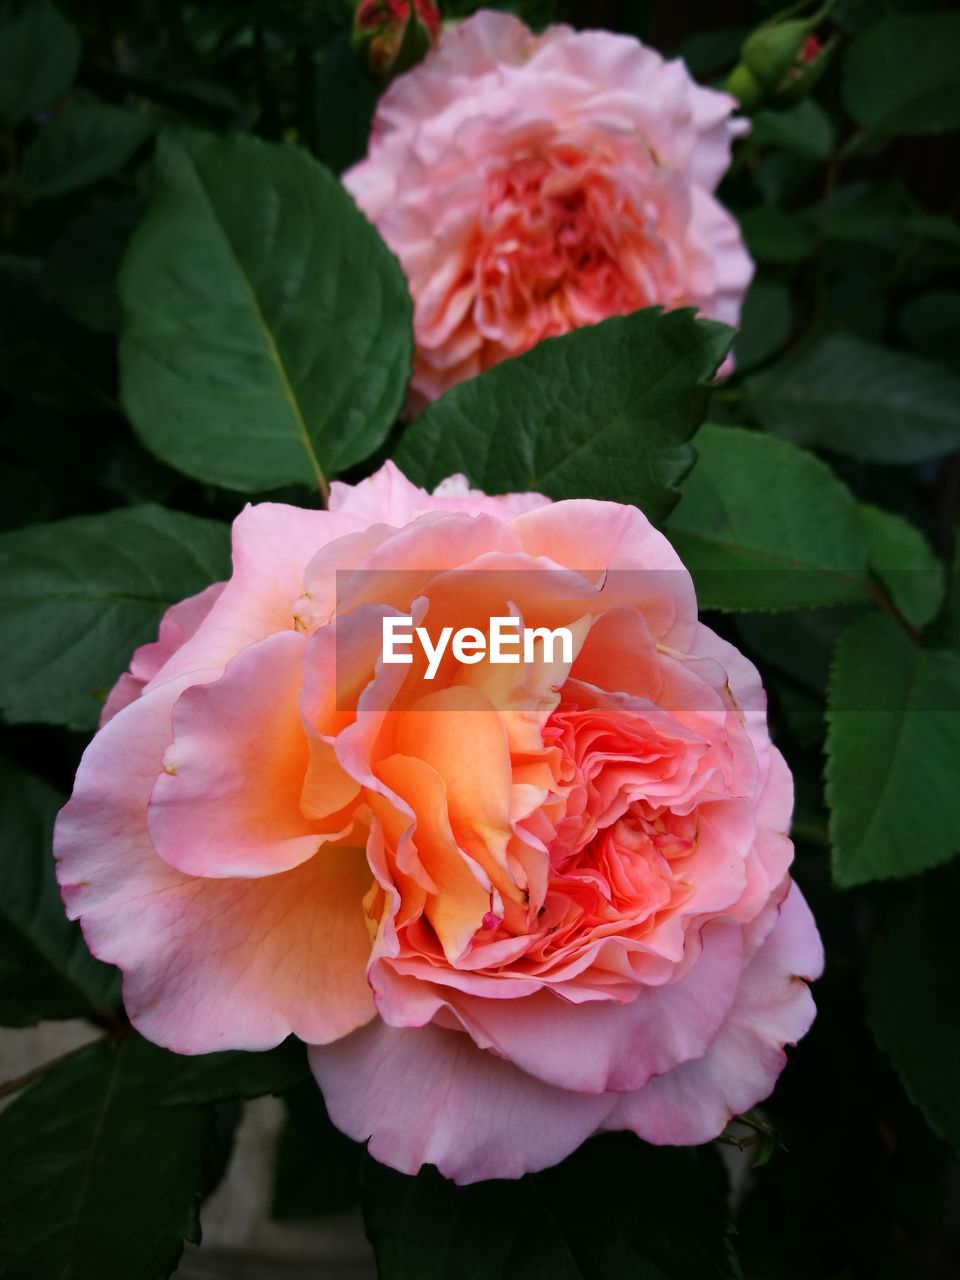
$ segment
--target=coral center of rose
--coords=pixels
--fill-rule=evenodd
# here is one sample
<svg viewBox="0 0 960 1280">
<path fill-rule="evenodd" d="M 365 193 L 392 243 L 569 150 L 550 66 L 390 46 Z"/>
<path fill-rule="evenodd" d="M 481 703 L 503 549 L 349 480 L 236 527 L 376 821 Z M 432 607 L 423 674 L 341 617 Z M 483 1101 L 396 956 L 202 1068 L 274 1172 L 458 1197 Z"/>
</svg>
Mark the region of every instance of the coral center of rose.
<svg viewBox="0 0 960 1280">
<path fill-rule="evenodd" d="M 527 349 L 543 337 L 557 335 L 613 314 L 626 314 L 657 299 L 654 276 L 640 266 L 661 255 L 652 209 L 642 209 L 605 169 L 603 156 L 572 148 L 557 148 L 546 153 L 525 154 L 489 175 L 470 268 L 476 298 L 475 321 L 484 336 L 513 350 Z"/>
</svg>

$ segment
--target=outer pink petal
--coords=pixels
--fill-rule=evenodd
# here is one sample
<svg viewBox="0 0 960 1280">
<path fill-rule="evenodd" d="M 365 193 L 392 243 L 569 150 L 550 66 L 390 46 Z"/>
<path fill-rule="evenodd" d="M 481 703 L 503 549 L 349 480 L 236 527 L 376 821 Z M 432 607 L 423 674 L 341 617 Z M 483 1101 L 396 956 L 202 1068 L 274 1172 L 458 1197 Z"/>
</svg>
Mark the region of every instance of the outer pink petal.
<svg viewBox="0 0 960 1280">
<path fill-rule="evenodd" d="M 299 806 L 309 759 L 308 740 L 299 719 L 299 701 L 306 636 L 286 630 L 248 647 L 233 658 L 219 680 L 185 689 L 173 708 L 174 740 L 168 748 L 149 803 L 148 828 L 154 847 L 167 863 L 191 875 L 217 877 L 260 876 L 290 870 L 315 854 L 323 841 L 318 824 L 305 818 Z"/>
<path fill-rule="evenodd" d="M 531 1075 L 560 1088 L 593 1093 L 639 1089 L 651 1077 L 689 1059 L 700 1057 L 715 1037 L 735 996 L 742 963 L 741 929 L 718 924 L 703 930 L 703 949 L 696 964 L 677 982 L 654 987 L 642 987 L 630 1005 L 601 1000 L 572 1005 L 552 991 L 523 999 L 489 999 L 455 995 L 448 1004 L 482 1047 L 489 1047 Z"/>
<path fill-rule="evenodd" d="M 714 197 L 695 186 L 691 191 L 691 221 L 687 237 L 692 261 L 699 260 L 698 265 L 691 268 L 691 301 L 695 302 L 703 316 L 731 325 L 738 325 L 744 295 L 754 275 L 754 264 L 744 244 L 738 223 Z"/>
<path fill-rule="evenodd" d="M 686 1063 L 654 1079 L 638 1092 L 623 1095 L 603 1126 L 609 1129 L 629 1128 L 646 1140 L 658 1144 L 689 1145 L 710 1141 L 721 1132 L 732 1116 L 747 1110 L 768 1096 L 786 1062 L 785 1044 L 795 1044 L 809 1029 L 816 1012 L 807 982 L 819 976 L 823 963 L 822 947 L 813 918 L 797 886 L 791 885 L 775 924 L 745 970 L 738 994 L 719 1034 L 701 1059 Z"/>
<path fill-rule="evenodd" d="M 401 527 L 430 511 L 460 512 L 470 515 L 490 514 L 504 520 L 528 510 L 549 504 L 551 500 L 537 493 L 520 493 L 493 497 L 471 488 L 464 476 L 452 476 L 443 481 L 431 495 L 408 480 L 392 461 L 388 460 L 375 474 L 353 486 L 336 481 L 331 485 L 329 510 L 342 516 L 352 517 L 367 523 L 382 523 Z"/>
<path fill-rule="evenodd" d="M 465 1034 L 432 1026 L 408 1030 L 390 1028 L 378 1020 L 338 1043 L 310 1049 L 310 1060 L 334 1124 L 356 1140 L 370 1139 L 369 1152 L 382 1162 L 411 1175 L 425 1163 L 435 1164 L 442 1174 L 462 1184 L 490 1178 L 516 1178 L 562 1160 L 600 1126 L 614 1103 L 609 1095 L 571 1093 L 537 1082 L 517 1068 L 477 1048 Z"/>
<path fill-rule="evenodd" d="M 295 604 L 303 591 L 303 571 L 319 550 L 337 538 L 366 529 L 370 521 L 357 517 L 303 509 L 274 502 L 245 507 L 233 524 L 233 574 L 212 608 L 195 633 L 170 658 L 151 681 L 151 686 L 188 672 L 206 669 L 220 672 L 238 651 L 276 632 L 293 628 Z"/>
<path fill-rule="evenodd" d="M 696 599 L 690 575 L 669 542 L 636 507 L 610 502 L 580 499 L 559 502 L 514 518 L 511 524 L 529 555 L 543 556 L 580 571 L 606 572 L 605 592 L 610 598 L 608 608 L 624 602 L 640 608 L 656 640 L 669 642 L 674 648 L 685 649 L 692 640 L 697 626 Z"/>
<path fill-rule="evenodd" d="M 445 117 L 461 103 L 468 113 L 476 108 L 476 83 L 483 77 L 496 84 L 501 65 L 524 61 L 535 44 L 535 38 L 516 16 L 483 10 L 445 32 L 439 44 L 414 71 L 397 78 L 381 98 L 375 115 L 369 157 L 343 174 L 344 183 L 368 217 L 376 221 L 389 206 L 396 189 L 396 179 L 412 149 L 422 121 L 443 120 L 446 128 L 455 128 L 458 117 L 446 122 Z"/>
<path fill-rule="evenodd" d="M 291 1032 L 315 1044 L 338 1038 L 366 1022 L 375 1012 L 365 973 L 370 944 L 361 900 L 372 879 L 362 849 L 329 849 L 290 872 L 255 880 L 195 879 L 172 868 L 154 852 L 146 827 L 147 804 L 171 735 L 171 709 L 185 682 L 160 684 L 116 716 L 92 741 L 81 763 L 73 796 L 58 818 L 54 846 L 61 892 L 70 918 L 79 918 L 92 953 L 124 971 L 124 1001 L 132 1021 L 145 1036 L 180 1053 L 199 1053 L 228 1048 L 263 1049 L 276 1045 Z"/>
<path fill-rule="evenodd" d="M 738 706 L 743 722 L 757 758 L 758 770 L 758 795 L 763 791 L 770 771 L 771 746 L 767 721 L 767 699 L 758 670 L 738 649 L 703 624 L 699 624 L 690 651 L 693 656 L 710 659 L 718 664 L 725 674 L 729 689 Z M 785 777 L 779 773 L 776 784 L 776 795 L 771 797 L 772 802 L 778 802 L 787 796 L 792 807 L 792 780 L 788 771 Z M 785 821 L 775 829 L 786 831 L 789 825 L 789 808 Z M 774 807 L 779 813 L 780 803 L 774 803 Z M 772 808 L 767 815 L 768 820 L 774 812 Z"/>
<path fill-rule="evenodd" d="M 105 703 L 100 720 L 101 726 L 132 701 L 141 693 L 146 683 L 154 677 L 174 653 L 193 635 L 223 591 L 225 583 L 215 583 L 199 593 L 171 606 L 161 619 L 157 640 L 139 647 L 132 656 L 129 672 L 120 677 Z"/>
<path fill-rule="evenodd" d="M 99 723 L 101 727 L 107 723 L 115 715 L 139 697 L 144 687 L 144 682 L 137 679 L 128 671 L 120 675 L 110 692 L 102 708 Z"/>
</svg>

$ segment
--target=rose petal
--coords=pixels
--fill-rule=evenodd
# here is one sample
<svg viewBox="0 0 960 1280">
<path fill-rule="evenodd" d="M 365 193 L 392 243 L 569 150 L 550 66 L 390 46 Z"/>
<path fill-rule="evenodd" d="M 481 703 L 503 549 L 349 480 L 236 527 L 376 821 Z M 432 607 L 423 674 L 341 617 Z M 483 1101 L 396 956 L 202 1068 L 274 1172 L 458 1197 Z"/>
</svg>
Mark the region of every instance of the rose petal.
<svg viewBox="0 0 960 1280">
<path fill-rule="evenodd" d="M 574 1094 L 542 1084 L 506 1062 L 478 1049 L 465 1034 L 433 1026 L 401 1031 L 376 1022 L 337 1043 L 310 1050 L 310 1061 L 334 1124 L 357 1141 L 369 1140 L 369 1154 L 403 1173 L 414 1174 L 426 1163 L 435 1164 L 443 1175 L 463 1185 L 487 1178 L 515 1178 L 560 1161 L 596 1130 L 610 1110 L 614 1100 L 603 1094 Z"/>
</svg>

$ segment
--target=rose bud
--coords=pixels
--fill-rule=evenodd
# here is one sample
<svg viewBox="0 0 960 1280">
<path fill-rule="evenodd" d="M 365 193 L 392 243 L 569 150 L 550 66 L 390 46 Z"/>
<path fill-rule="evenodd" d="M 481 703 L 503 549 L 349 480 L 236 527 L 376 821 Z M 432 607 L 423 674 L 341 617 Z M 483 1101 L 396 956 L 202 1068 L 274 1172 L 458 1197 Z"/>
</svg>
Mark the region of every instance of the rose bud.
<svg viewBox="0 0 960 1280">
<path fill-rule="evenodd" d="M 353 28 L 353 43 L 368 70 L 379 80 L 386 81 L 410 68 L 420 61 L 439 37 L 441 21 L 437 6 L 429 0 L 372 0 L 360 0 L 355 9 Z"/>
<path fill-rule="evenodd" d="M 754 110 L 762 105 L 787 106 L 797 101 L 810 90 L 825 68 L 837 42 L 833 39 L 824 47 L 814 33 L 814 29 L 822 22 L 831 5 L 827 3 L 809 19 L 767 23 L 752 33 L 742 47 L 740 61 L 727 79 L 726 86 L 746 110 Z"/>
</svg>

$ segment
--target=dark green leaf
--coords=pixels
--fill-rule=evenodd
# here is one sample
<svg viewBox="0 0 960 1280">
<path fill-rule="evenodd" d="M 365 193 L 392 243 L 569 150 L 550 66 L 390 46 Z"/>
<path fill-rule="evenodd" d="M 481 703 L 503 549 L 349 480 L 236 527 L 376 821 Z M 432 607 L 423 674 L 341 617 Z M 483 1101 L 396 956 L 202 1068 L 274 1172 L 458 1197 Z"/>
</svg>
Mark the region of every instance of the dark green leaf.
<svg viewBox="0 0 960 1280">
<path fill-rule="evenodd" d="M 33 526 L 0 536 L 0 704 L 11 722 L 37 721 L 87 729 L 96 723 L 103 697 L 126 666 L 135 647 L 154 638 L 165 608 L 229 574 L 228 528 L 219 522 L 188 516 L 151 505 Z"/>
<path fill-rule="evenodd" d="M 57 196 L 91 184 L 116 172 L 133 156 L 154 132 L 154 126 L 146 117 L 108 104 L 88 103 L 75 106 L 49 121 L 24 151 L 20 179 L 27 195 L 33 198 Z"/>
<path fill-rule="evenodd" d="M 359 1199 L 359 1180 L 364 1147 L 348 1138 L 333 1126 L 327 1114 L 321 1093 L 312 1078 L 292 1090 L 283 1098 L 287 1108 L 287 1116 L 279 1138 L 276 1156 L 271 1214 L 276 1220 L 294 1220 L 317 1217 L 351 1208 Z"/>
<path fill-rule="evenodd" d="M 743 389 L 746 405 L 768 430 L 801 444 L 820 447 L 870 461 L 906 463 L 938 457 L 960 446 L 960 380 L 938 366 L 849 335 L 827 337 L 794 360 L 777 365 L 747 379 Z"/>
<path fill-rule="evenodd" d="M 867 599 L 866 544 L 853 497 L 825 463 L 783 440 L 738 428 L 706 425 L 697 437 L 699 461 L 684 484 L 681 501 L 664 528 L 694 577 L 701 607 L 725 609 L 786 609 L 811 608 Z"/>
<path fill-rule="evenodd" d="M 133 239 L 119 279 L 127 318 L 121 344 L 123 401 L 144 442 L 163 460 L 193 476 L 242 491 L 261 491 L 287 484 L 314 483 L 363 459 L 383 441 L 401 406 L 409 372 L 412 343 L 405 283 L 397 263 L 334 177 L 299 148 L 245 137 L 219 138 L 186 132 L 160 138 L 151 206 Z"/>
<path fill-rule="evenodd" d="M 855 243 L 871 242 L 894 251 L 901 249 L 904 237 L 914 237 L 957 247 L 960 243 L 960 227 L 948 217 L 926 214 L 902 185 L 894 183 L 871 184 L 858 183 L 839 189 L 830 201 L 825 231 L 829 239 Z"/>
<path fill-rule="evenodd" d="M 792 682 L 821 699 L 825 697 L 832 656 L 837 640 L 858 612 L 854 607 L 841 607 L 824 610 L 805 610 L 792 613 L 771 613 L 741 614 L 737 619 L 737 628 L 755 658 L 790 677 Z"/>
<path fill-rule="evenodd" d="M 943 566 L 933 552 L 923 534 L 901 516 L 866 504 L 860 508 L 860 516 L 868 539 L 870 567 L 885 586 L 898 610 L 914 626 L 921 627 L 936 616 L 944 596 L 945 578 Z"/>
<path fill-rule="evenodd" d="M 960 528 L 954 528 L 953 556 L 947 581 L 944 605 L 941 614 L 931 629 L 931 642 L 960 652 Z"/>
<path fill-rule="evenodd" d="M 763 363 L 785 344 L 791 333 L 793 321 L 790 291 L 785 285 L 755 279 L 747 294 L 742 309 L 739 331 L 733 346 L 735 365 L 738 372 L 743 372 Z"/>
<path fill-rule="evenodd" d="M 901 1078 L 908 1095 L 923 1112 L 932 1129 L 960 1151 L 960 1090 L 956 1087 L 960 1068 L 960 969 L 956 962 L 956 938 L 957 902 L 948 897 L 925 895 L 915 902 L 900 905 L 890 913 L 870 951 L 866 968 L 865 987 L 868 1020 L 878 1044 L 888 1055 Z"/>
<path fill-rule="evenodd" d="M 114 374 L 109 349 L 100 338 L 73 324 L 47 299 L 43 291 L 44 275 L 41 263 L 0 254 L 0 385 L 17 397 L 38 406 L 76 414 L 101 413 L 120 409 L 109 395 Z"/>
<path fill-rule="evenodd" d="M 799 261 L 809 256 L 815 247 L 816 235 L 812 226 L 796 217 L 772 208 L 765 207 L 750 211 L 743 215 L 740 221 L 742 233 L 751 253 L 761 261 L 777 263 L 789 263 Z"/>
<path fill-rule="evenodd" d="M 960 12 L 940 12 L 919 14 L 891 13 L 857 38 L 849 47 L 843 69 L 842 90 L 845 109 L 866 131 L 870 139 L 901 135 L 937 133 L 960 128 L 960 96 L 957 92 L 957 68 L 960 63 Z"/>
<path fill-rule="evenodd" d="M 170 1056 L 132 1034 L 122 1043 L 102 1041 L 77 1051 L 19 1098 L 0 1117 L 0 1274 L 10 1280 L 157 1280 L 174 1271 L 185 1240 L 199 1241 L 198 1203 L 208 1181 L 211 1149 L 217 1141 L 211 1112 L 193 1107 L 161 1108 L 153 1104 Z"/>
<path fill-rule="evenodd" d="M 729 346 L 729 329 L 696 319 L 686 310 L 663 314 L 651 308 L 544 341 L 529 352 L 457 386 L 432 405 L 406 432 L 395 456 L 398 464 L 417 483 L 433 486 L 446 476 L 461 471 L 486 492 L 536 490 L 557 498 L 584 496 L 634 503 L 652 518 L 662 517 L 677 500 L 677 484 L 694 460 L 688 441 L 705 413 L 709 380 Z"/>
<path fill-rule="evenodd" d="M 314 108 L 317 156 L 336 173 L 340 173 L 364 157 L 369 142 L 371 123 L 378 96 L 377 86 L 364 69 L 352 45 L 349 33 L 341 33 L 319 59 L 314 81 Z"/>
<path fill-rule="evenodd" d="M 960 654 L 921 649 L 899 625 L 881 614 L 869 614 L 854 623 L 838 644 L 829 690 L 826 783 L 835 880 L 842 886 L 914 874 L 952 858 L 960 844 Z"/>
<path fill-rule="evenodd" d="M 696 31 L 684 41 L 677 53 L 692 74 L 699 79 L 704 80 L 712 73 L 731 67 L 736 61 L 742 44 L 749 31 L 748 27 L 738 26 Z M 645 34 L 633 27 L 633 32 L 645 40 Z M 646 0 L 647 8 L 652 8 L 652 0 Z M 635 6 L 644 0 L 634 0 Z"/>
<path fill-rule="evenodd" d="M 829 117 L 823 109 L 810 99 L 805 99 L 796 106 L 784 111 L 762 111 L 753 116 L 750 139 L 753 144 L 779 146 L 807 159 L 824 160 L 830 155 L 833 145 L 834 131 Z"/>
<path fill-rule="evenodd" d="M 81 49 L 79 37 L 74 27 L 49 0 L 32 0 L 17 6 L 8 1 L 0 9 L 0 124 L 11 127 L 60 96 L 70 88 L 77 70 Z"/>
<path fill-rule="evenodd" d="M 77 925 L 67 921 L 55 881 L 52 836 L 54 818 L 63 800 L 48 784 L 5 761 L 0 761 L 0 1023 L 16 1026 L 29 1025 L 45 1019 L 80 1017 L 108 1018 L 118 995 L 115 971 L 90 957 Z"/>
<path fill-rule="evenodd" d="M 128 198 L 100 205 L 73 222 L 53 247 L 45 265 L 44 282 L 47 291 L 71 319 L 99 332 L 116 333 L 120 327 L 121 313 L 116 279 L 119 266 L 133 230 L 143 213 L 144 205 L 138 198 Z"/>
<path fill-rule="evenodd" d="M 514 1182 L 494 1181 L 458 1188 L 428 1167 L 413 1179 L 367 1160 L 364 1166 L 363 1204 L 367 1231 L 376 1251 L 380 1280 L 606 1280 L 620 1276 L 638 1280 L 735 1280 L 742 1275 L 733 1250 L 723 1188 L 707 1149 L 653 1148 L 628 1135 L 618 1134 L 593 1139 L 561 1165 Z"/>
<path fill-rule="evenodd" d="M 172 1063 L 168 1080 L 157 1099 L 165 1105 L 189 1103 L 198 1104 L 238 1098 L 248 1099 L 265 1095 L 283 1093 L 310 1076 L 304 1044 L 292 1036 L 274 1049 L 264 1052 L 227 1051 L 177 1058 Z"/>
<path fill-rule="evenodd" d="M 933 290 L 913 298 L 902 309 L 899 320 L 899 329 L 906 342 L 921 354 L 949 365 L 956 371 L 960 371 L 960 291 Z"/>
<path fill-rule="evenodd" d="M 15 464 L 0 463 L 0 532 L 48 518 L 55 512 L 56 498 L 46 479 L 35 470 Z"/>
<path fill-rule="evenodd" d="M 767 149 L 753 159 L 752 168 L 753 179 L 766 204 L 778 208 L 793 206 L 808 191 L 818 163 L 800 157 L 793 153 L 777 149 Z"/>
</svg>

